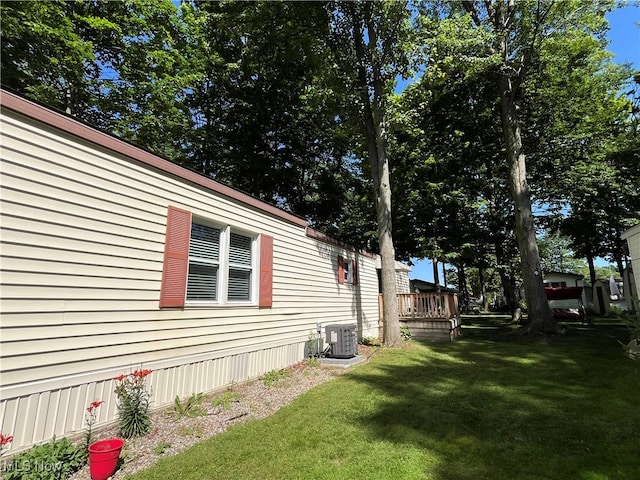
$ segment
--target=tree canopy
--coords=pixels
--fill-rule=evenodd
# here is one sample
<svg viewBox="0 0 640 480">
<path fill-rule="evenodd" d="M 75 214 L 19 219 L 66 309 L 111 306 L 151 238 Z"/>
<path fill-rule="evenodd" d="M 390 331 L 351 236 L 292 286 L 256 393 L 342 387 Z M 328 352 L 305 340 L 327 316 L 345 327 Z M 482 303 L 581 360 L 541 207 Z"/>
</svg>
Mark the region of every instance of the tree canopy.
<svg viewBox="0 0 640 480">
<path fill-rule="evenodd" d="M 537 330 L 552 326 L 541 295 L 541 273 L 556 266 L 548 250 L 549 243 L 585 261 L 595 279 L 594 259 L 603 256 L 622 270 L 626 261 L 620 233 L 640 220 L 640 74 L 629 66 L 616 65 L 606 47 L 607 13 L 618 6 L 614 0 L 486 0 L 399 2 L 272 2 L 133 0 L 125 2 L 78 1 L 0 2 L 2 85 L 118 135 L 164 157 L 309 219 L 312 226 L 351 244 L 384 252 L 386 269 L 394 259 L 431 258 L 456 266 L 460 292 L 467 292 L 466 271 L 497 275 L 507 302 L 515 308 L 523 284 Z"/>
</svg>

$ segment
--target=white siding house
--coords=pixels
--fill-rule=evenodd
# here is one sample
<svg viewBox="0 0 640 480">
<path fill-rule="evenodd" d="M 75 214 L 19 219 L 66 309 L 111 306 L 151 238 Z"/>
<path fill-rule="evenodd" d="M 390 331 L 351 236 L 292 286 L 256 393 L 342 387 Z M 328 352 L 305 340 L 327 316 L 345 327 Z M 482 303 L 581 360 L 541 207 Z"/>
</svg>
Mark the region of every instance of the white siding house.
<svg viewBox="0 0 640 480">
<path fill-rule="evenodd" d="M 11 449 L 15 452 L 41 442 L 83 430 L 85 408 L 94 400 L 106 401 L 99 411 L 99 426 L 115 420 L 114 377 L 141 367 L 152 370 L 153 407 L 169 404 L 176 397 L 215 390 L 302 361 L 306 342 L 318 323 L 357 324 L 360 337 L 375 337 L 378 333 L 378 281 L 375 255 L 354 249 L 307 228 L 306 221 L 176 165 L 58 113 L 3 91 L 1 97 L 1 126 L 0 295 L 1 299 L 0 432 L 15 437 Z"/>
<path fill-rule="evenodd" d="M 627 267 L 627 276 L 633 276 L 633 281 L 628 282 L 633 289 L 629 288 L 628 297 L 635 299 L 634 303 L 629 305 L 633 310 L 638 304 L 638 299 L 640 299 L 640 224 L 639 224 L 622 233 L 622 239 L 627 241 L 631 262 L 631 268 Z"/>
<path fill-rule="evenodd" d="M 411 269 L 410 267 L 400 262 L 396 262 L 396 289 L 397 293 L 411 293 L 411 289 L 410 285 L 409 276 Z"/>
<path fill-rule="evenodd" d="M 395 263 L 395 275 L 396 293 L 400 294 L 405 293 L 411 293 L 411 287 L 409 278 L 409 274 L 411 271 L 411 267 L 401 262 L 397 261 Z M 380 257 L 377 257 L 376 263 L 376 267 L 380 272 L 381 268 L 381 261 Z"/>
</svg>

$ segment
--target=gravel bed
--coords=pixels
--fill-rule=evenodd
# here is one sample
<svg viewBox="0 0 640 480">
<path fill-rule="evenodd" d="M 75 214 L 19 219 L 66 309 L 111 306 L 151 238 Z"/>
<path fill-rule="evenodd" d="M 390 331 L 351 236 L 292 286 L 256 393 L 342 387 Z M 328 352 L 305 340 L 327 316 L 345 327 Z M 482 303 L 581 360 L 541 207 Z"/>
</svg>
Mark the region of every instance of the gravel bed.
<svg viewBox="0 0 640 480">
<path fill-rule="evenodd" d="M 177 419 L 172 406 L 152 413 L 152 431 L 144 437 L 127 440 L 121 455 L 122 463 L 110 480 L 121 480 L 126 476 L 147 468 L 156 463 L 161 457 L 174 455 L 201 441 L 223 432 L 233 425 L 255 419 L 265 418 L 291 402 L 298 396 L 348 370 L 342 367 L 312 366 L 305 361 L 269 377 L 234 386 L 225 392 L 220 392 L 203 397 L 201 404 L 205 414 L 191 418 L 185 417 Z M 117 428 L 114 426 L 94 433 L 94 441 L 117 436 Z M 68 480 L 90 480 L 89 467 L 87 466 L 70 476 Z M 360 345 L 359 354 L 368 358 L 372 352 L 370 348 Z M 264 379 L 274 380 L 273 384 Z"/>
</svg>

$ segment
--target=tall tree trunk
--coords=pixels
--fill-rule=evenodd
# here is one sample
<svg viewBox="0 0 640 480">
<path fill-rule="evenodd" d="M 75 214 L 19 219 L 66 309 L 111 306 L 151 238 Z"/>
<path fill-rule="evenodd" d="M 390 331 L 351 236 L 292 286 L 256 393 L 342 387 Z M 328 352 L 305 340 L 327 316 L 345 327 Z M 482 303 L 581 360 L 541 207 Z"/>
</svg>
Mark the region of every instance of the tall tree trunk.
<svg viewBox="0 0 640 480">
<path fill-rule="evenodd" d="M 353 14 L 353 26 L 358 73 L 360 93 L 363 104 L 363 121 L 375 192 L 381 264 L 381 276 L 383 303 L 383 344 L 394 347 L 402 342 L 398 312 L 397 301 L 395 263 L 395 251 L 392 234 L 390 170 L 387 154 L 384 80 L 382 76 L 381 67 L 376 59 L 375 51 L 370 51 L 370 62 L 372 73 L 373 101 L 369 95 L 369 83 L 366 69 L 367 61 L 364 38 L 365 32 L 359 19 Z M 372 50 L 377 47 L 377 28 L 372 18 L 370 5 L 365 5 L 365 16 L 364 21 Z"/>
<path fill-rule="evenodd" d="M 591 288 L 591 297 L 594 305 L 596 301 L 596 291 L 594 287 L 596 280 L 597 280 L 596 275 L 595 266 L 594 255 L 589 252 L 586 257 L 588 263 Z"/>
<path fill-rule="evenodd" d="M 522 273 L 528 311 L 529 333 L 535 334 L 543 332 L 556 332 L 558 327 L 548 303 L 544 289 L 539 253 L 535 231 L 530 192 L 526 176 L 526 164 L 522 144 L 519 121 L 510 78 L 503 74 L 500 78 L 501 110 L 501 117 L 509 171 L 509 182 L 510 192 L 514 201 L 516 222 L 515 231 L 520 253 Z"/>
<path fill-rule="evenodd" d="M 624 264 L 622 256 L 617 256 L 616 254 L 616 258 L 615 258 L 618 271 L 618 274 L 621 276 L 619 277 L 623 277 L 624 273 Z"/>
<path fill-rule="evenodd" d="M 463 261 L 458 264 L 458 280 L 459 300 L 466 311 L 468 309 L 469 297 L 468 290 L 466 284 L 466 274 Z"/>
<path fill-rule="evenodd" d="M 505 298 L 511 315 L 511 323 L 519 323 L 521 316 L 521 309 L 519 305 L 519 300 L 516 294 L 516 284 L 514 280 L 507 272 L 505 268 L 497 268 L 500 276 Z"/>
<path fill-rule="evenodd" d="M 517 286 L 512 269 L 506 267 L 510 262 L 506 255 L 503 243 L 498 240 L 496 240 L 494 244 L 498 266 L 498 270 L 500 277 L 505 299 L 509 308 L 511 316 L 511 323 L 519 323 L 521 318 L 521 309 L 519 303 L 519 296 L 517 293 Z"/>
<path fill-rule="evenodd" d="M 491 47 L 492 53 L 498 55 L 502 62 L 499 68 L 498 81 L 501 109 L 501 117 L 509 174 L 509 189 L 514 202 L 516 220 L 515 231 L 521 259 L 521 267 L 528 310 L 529 332 L 533 334 L 545 331 L 557 332 L 558 328 L 547 300 L 544 290 L 529 189 L 526 177 L 526 165 L 516 104 L 519 87 L 525 76 L 525 72 L 530 66 L 530 48 L 535 37 L 529 40 L 530 44 L 519 51 L 515 51 L 510 44 L 517 29 L 514 25 L 519 19 L 515 0 L 477 2 L 469 0 L 464 0 L 462 4 L 478 28 L 483 28 L 483 21 L 478 12 L 479 6 L 484 3 L 491 28 L 494 34 L 494 43 Z M 528 33 L 536 33 L 540 24 L 536 23 Z"/>
<path fill-rule="evenodd" d="M 488 309 L 487 307 L 488 303 L 487 297 L 485 277 L 485 271 L 484 267 L 478 267 L 479 284 L 480 290 L 480 294 L 482 298 L 482 303 L 481 310 L 486 313 Z"/>
<path fill-rule="evenodd" d="M 591 285 L 593 286 L 597 280 L 596 276 L 595 265 L 594 256 L 591 254 L 587 254 L 587 260 L 589 269 L 590 281 Z"/>
<path fill-rule="evenodd" d="M 434 278 L 434 282 L 436 290 L 436 292 L 439 292 L 440 290 L 439 274 L 438 269 L 438 263 L 437 259 L 434 258 L 432 261 L 433 272 Z"/>
<path fill-rule="evenodd" d="M 379 197 L 377 210 L 378 224 L 378 235 L 380 247 L 383 303 L 383 341 L 385 345 L 394 346 L 402 342 L 398 312 L 398 307 L 396 287 L 395 258 L 395 251 L 393 243 L 391 226 L 391 198 L 390 185 L 388 181 L 388 168 L 386 168 L 386 183 L 383 179 L 378 187 Z"/>
</svg>

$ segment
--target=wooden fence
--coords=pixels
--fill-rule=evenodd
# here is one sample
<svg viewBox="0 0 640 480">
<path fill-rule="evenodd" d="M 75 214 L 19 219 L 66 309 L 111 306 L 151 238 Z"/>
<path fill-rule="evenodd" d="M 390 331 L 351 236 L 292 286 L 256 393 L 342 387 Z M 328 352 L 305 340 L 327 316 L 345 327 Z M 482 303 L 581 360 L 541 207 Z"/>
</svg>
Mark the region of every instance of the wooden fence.
<svg viewBox="0 0 640 480">
<path fill-rule="evenodd" d="M 397 294 L 398 301 L 399 317 L 401 320 L 410 319 L 440 319 L 447 320 L 460 317 L 460 313 L 458 303 L 458 295 L 453 293 L 439 292 L 428 292 L 430 293 L 406 294 Z"/>
</svg>

